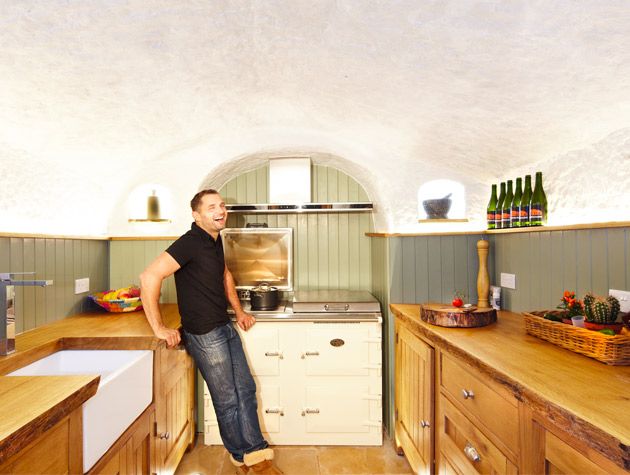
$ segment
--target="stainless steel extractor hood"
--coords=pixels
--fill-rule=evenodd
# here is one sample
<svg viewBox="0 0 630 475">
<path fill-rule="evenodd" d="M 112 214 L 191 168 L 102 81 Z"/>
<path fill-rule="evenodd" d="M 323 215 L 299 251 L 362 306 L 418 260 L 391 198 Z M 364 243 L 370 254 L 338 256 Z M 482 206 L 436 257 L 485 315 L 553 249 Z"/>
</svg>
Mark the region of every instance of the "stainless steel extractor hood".
<svg viewBox="0 0 630 475">
<path fill-rule="evenodd" d="M 311 163 L 309 158 L 279 158 L 270 160 L 269 169 L 269 203 L 258 203 L 226 204 L 227 209 L 232 213 L 255 214 L 300 213 L 362 212 L 372 211 L 373 207 L 372 202 L 351 202 L 311 203 Z"/>
</svg>

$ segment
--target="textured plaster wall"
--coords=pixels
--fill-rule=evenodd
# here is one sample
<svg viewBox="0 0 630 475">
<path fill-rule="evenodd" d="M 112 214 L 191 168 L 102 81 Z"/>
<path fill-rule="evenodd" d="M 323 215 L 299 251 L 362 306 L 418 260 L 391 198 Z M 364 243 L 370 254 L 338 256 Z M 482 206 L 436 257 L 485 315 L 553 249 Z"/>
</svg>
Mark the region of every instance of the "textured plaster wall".
<svg viewBox="0 0 630 475">
<path fill-rule="evenodd" d="M 187 201 L 205 183 L 221 184 L 239 172 L 256 167 L 270 155 L 313 154 L 315 161 L 340 168 L 361 182 L 376 205 L 376 230 L 405 231 L 436 229 L 417 224 L 417 186 L 430 179 L 449 178 L 464 183 L 468 199 L 469 228 L 481 228 L 491 182 L 542 169 L 554 223 L 630 219 L 627 192 L 630 182 L 630 11 L 626 0 L 540 1 L 320 1 L 169 1 L 146 0 L 71 2 L 59 0 L 10 0 L 0 3 L 0 231 L 84 234 L 176 234 L 186 229 L 190 220 Z M 139 186 L 153 183 L 167 188 L 172 195 L 172 224 L 128 224 L 131 193 Z"/>
</svg>

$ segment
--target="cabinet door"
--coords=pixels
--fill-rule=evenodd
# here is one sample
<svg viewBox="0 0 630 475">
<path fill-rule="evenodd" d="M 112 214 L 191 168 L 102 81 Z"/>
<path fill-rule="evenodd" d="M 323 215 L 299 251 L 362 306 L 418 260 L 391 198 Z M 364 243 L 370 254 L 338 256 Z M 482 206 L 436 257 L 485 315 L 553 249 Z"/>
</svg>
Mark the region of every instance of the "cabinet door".
<svg viewBox="0 0 630 475">
<path fill-rule="evenodd" d="M 0 466 L 0 474 L 57 474 L 78 473 L 82 471 L 82 457 L 81 408 L 78 408 L 55 426 L 47 431 L 18 453 Z"/>
<path fill-rule="evenodd" d="M 609 460 L 602 460 L 602 457 L 595 454 L 584 454 L 569 445 L 569 444 L 553 434 L 547 431 L 545 434 L 545 474 L 554 475 L 567 474 L 579 474 L 602 475 L 620 473 L 618 474 L 627 473 L 620 468 L 615 466 Z"/>
<path fill-rule="evenodd" d="M 432 469 L 433 440 L 432 433 L 433 422 L 434 364 L 434 350 L 402 325 L 397 325 L 395 357 L 395 375 L 396 437 L 415 473 L 431 473 Z"/>
<path fill-rule="evenodd" d="M 161 468 L 161 473 L 173 473 L 187 447 L 193 442 L 194 434 L 193 406 L 194 394 L 194 371 L 192 361 L 185 351 L 181 350 L 161 348 L 160 353 L 159 388 L 156 409 L 155 443 L 158 456 L 158 464 Z"/>
</svg>

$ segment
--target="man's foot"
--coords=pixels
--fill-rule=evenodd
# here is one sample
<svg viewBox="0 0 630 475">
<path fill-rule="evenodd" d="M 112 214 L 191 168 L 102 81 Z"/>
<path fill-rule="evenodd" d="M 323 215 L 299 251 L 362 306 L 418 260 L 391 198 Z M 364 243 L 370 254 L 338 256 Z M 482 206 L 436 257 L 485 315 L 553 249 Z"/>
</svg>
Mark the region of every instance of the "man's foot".
<svg viewBox="0 0 630 475">
<path fill-rule="evenodd" d="M 231 463 L 234 465 L 235 469 L 235 473 L 238 475 L 245 475 L 249 472 L 249 468 L 242 462 L 237 462 L 231 454 L 229 454 L 229 458 Z"/>
<path fill-rule="evenodd" d="M 244 455 L 244 464 L 250 469 L 250 473 L 262 475 L 283 475 L 283 472 L 278 469 L 273 463 L 273 458 L 274 454 L 272 449 L 268 448 L 249 453 Z"/>
</svg>

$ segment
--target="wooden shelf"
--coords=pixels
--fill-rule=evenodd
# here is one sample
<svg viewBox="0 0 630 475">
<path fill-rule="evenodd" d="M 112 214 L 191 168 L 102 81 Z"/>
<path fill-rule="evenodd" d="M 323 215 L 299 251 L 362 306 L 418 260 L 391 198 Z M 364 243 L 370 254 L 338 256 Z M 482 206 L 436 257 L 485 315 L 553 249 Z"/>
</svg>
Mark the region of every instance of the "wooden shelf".
<svg viewBox="0 0 630 475">
<path fill-rule="evenodd" d="M 424 236 L 437 235 L 441 236 L 452 235 L 475 235 L 498 234 L 524 233 L 533 232 L 546 232 L 595 229 L 630 227 L 630 221 L 621 221 L 617 222 L 588 223 L 558 226 L 537 226 L 521 228 L 515 228 L 492 230 L 482 229 L 484 230 L 456 231 L 445 231 L 399 233 L 397 232 L 375 232 L 364 234 L 369 237 L 403 237 Z"/>
<path fill-rule="evenodd" d="M 440 223 L 459 222 L 466 222 L 470 221 L 466 218 L 457 218 L 451 219 L 447 218 L 445 219 L 418 219 L 419 224 L 420 223 Z"/>
<path fill-rule="evenodd" d="M 618 222 L 589 223 L 557 226 L 535 226 L 520 228 L 497 229 L 493 230 L 486 230 L 482 233 L 489 234 L 504 234 L 515 233 L 538 232 L 546 232 L 559 231 L 576 230 L 599 229 L 609 228 L 630 227 L 630 222 L 626 221 L 622 221 Z"/>
<path fill-rule="evenodd" d="M 146 222 L 163 223 L 167 222 L 169 223 L 172 221 L 169 219 L 164 219 L 161 218 L 157 219 L 128 219 L 128 222 Z"/>
</svg>

